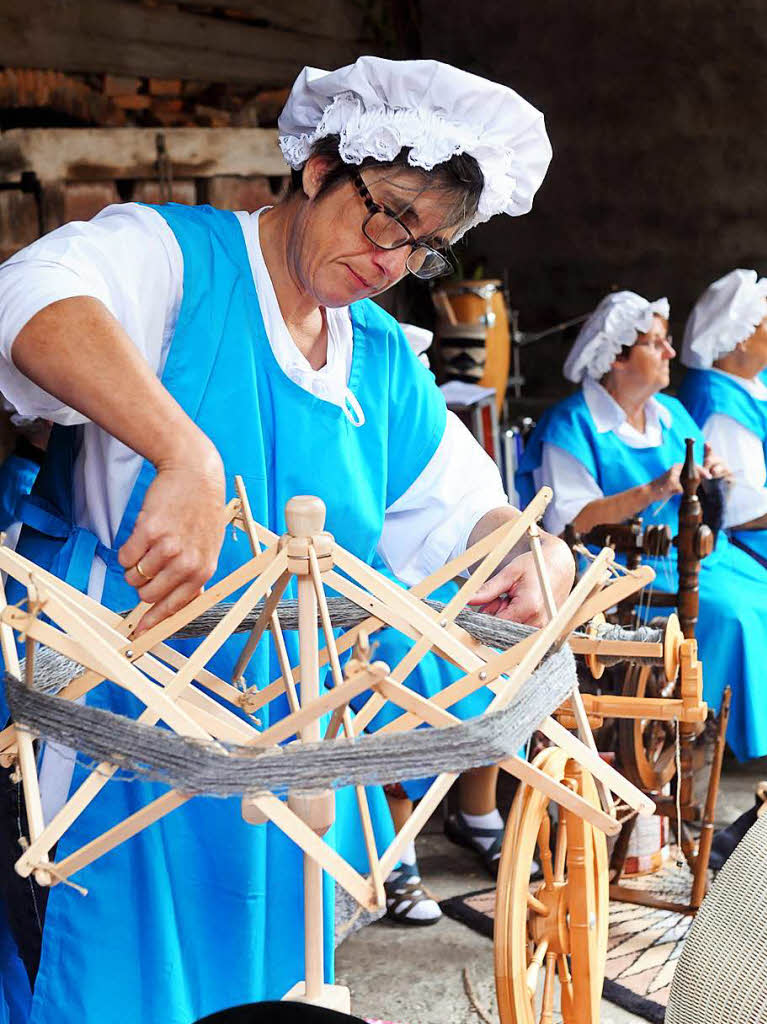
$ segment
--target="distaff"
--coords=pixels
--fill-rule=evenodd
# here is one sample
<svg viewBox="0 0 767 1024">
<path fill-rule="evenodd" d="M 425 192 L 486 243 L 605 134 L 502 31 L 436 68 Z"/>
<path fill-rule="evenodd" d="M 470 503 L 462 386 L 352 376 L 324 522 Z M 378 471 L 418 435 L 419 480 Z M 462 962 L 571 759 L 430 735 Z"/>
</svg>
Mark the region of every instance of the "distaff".
<svg viewBox="0 0 767 1024">
<path fill-rule="evenodd" d="M 695 438 L 695 453 L 701 475 L 726 476 L 730 470 L 705 444 L 699 428 L 679 401 L 661 393 L 669 381 L 669 364 L 675 353 L 667 333 L 668 303 L 663 299 L 651 302 L 630 291 L 608 295 L 584 324 L 564 365 L 565 375 L 582 385 L 578 392 L 545 413 L 530 439 L 520 464 L 517 485 L 522 501 L 544 483 L 554 487 L 553 512 L 543 520 L 550 530 L 560 533 L 570 521 L 581 531 L 641 514 L 646 522 L 669 526 L 675 534 L 679 518 L 679 472 L 684 458 L 686 438 Z M 720 535 L 716 548 L 702 563 L 699 579 L 700 610 L 696 633 L 704 672 L 704 699 L 717 710 L 726 684 L 734 688 L 727 740 L 740 760 L 767 754 L 767 729 L 761 673 L 767 645 L 767 590 L 763 568 Z M 652 560 L 660 590 L 676 592 L 678 585 L 675 548 L 665 558 Z"/>
<path fill-rule="evenodd" d="M 377 551 L 406 582 L 413 583 L 518 513 L 506 504 L 497 473 L 447 412 L 431 377 L 413 356 L 395 322 L 369 299 L 409 273 L 426 279 L 447 269 L 446 245 L 493 214 L 527 212 L 551 156 L 541 114 L 511 90 L 433 61 L 399 63 L 363 57 L 353 66 L 329 73 L 308 69 L 299 77 L 280 121 L 281 143 L 295 174 L 285 201 L 253 215 L 177 206 L 112 208 L 88 224 L 65 226 L 0 268 L 0 388 L 22 412 L 79 428 L 54 432 L 47 462 L 26 513 L 19 551 L 115 608 L 153 602 L 139 629 L 145 631 L 241 564 L 247 552 L 221 531 L 222 511 L 236 473 L 243 473 L 256 519 L 281 534 L 284 503 L 296 493 L 319 493 L 327 506 L 327 524 L 342 545 L 369 563 Z M 29 1012 L 37 1024 L 153 1020 L 160 1004 L 169 1020 L 191 1020 L 226 1005 L 283 994 L 302 972 L 285 950 L 300 949 L 303 907 L 295 882 L 302 869 L 296 850 L 270 828 L 247 826 L 230 802 L 201 799 L 181 809 L 83 873 L 92 896 L 75 906 L 62 886 L 51 891 L 43 935 L 14 934 L 34 988 Z M 135 786 L 106 788 L 59 843 L 61 858 L 159 795 L 156 785 L 136 782 Z M 532 558 L 513 550 L 483 597 L 513 596 L 503 614 L 536 623 L 545 610 Z M 560 603 L 571 588 L 573 561 L 559 540 L 544 534 L 543 549 Z M 43 803 L 65 797 L 71 766 L 47 749 L 43 766 Z M 247 671 L 247 684 L 261 687 L 281 671 L 263 644 Z M 209 668 L 225 680 L 237 666 L 240 644 L 226 644 Z M 350 827 L 341 792 L 335 841 L 349 856 L 357 830 Z M 109 709 L 136 715 L 128 696 L 104 689 Z M 325 920 L 326 961 L 332 974 L 332 913 Z M 382 794 L 371 793 L 382 831 Z M 186 870 L 169 874 L 163 864 L 183 860 Z M 87 978 L 75 965 L 87 955 Z M 73 786 L 87 773 L 78 765 Z"/>
<path fill-rule="evenodd" d="M 724 523 L 730 532 L 731 539 L 767 569 L 767 384 L 760 376 L 767 368 L 767 278 L 758 279 L 755 271 L 738 269 L 731 272 L 709 286 L 698 299 L 687 321 L 681 359 L 689 368 L 678 395 L 701 429 L 707 441 L 725 456 L 733 471 L 733 482 L 727 495 Z"/>
</svg>

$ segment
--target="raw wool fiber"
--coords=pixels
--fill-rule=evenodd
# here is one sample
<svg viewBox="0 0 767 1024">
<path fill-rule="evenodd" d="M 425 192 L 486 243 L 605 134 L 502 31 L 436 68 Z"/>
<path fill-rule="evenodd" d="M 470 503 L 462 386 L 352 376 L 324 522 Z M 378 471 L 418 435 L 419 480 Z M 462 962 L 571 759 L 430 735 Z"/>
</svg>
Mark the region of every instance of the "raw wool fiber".
<svg viewBox="0 0 767 1024">
<path fill-rule="evenodd" d="M 536 631 L 533 627 L 488 615 L 467 608 L 458 613 L 454 621 L 479 643 L 500 650 L 505 650 L 523 640 Z M 346 598 L 332 597 L 327 600 L 332 626 L 346 630 L 356 627 L 370 617 L 370 613 Z M 603 625 L 598 630 L 598 637 L 605 640 L 632 641 L 651 643 L 663 643 L 663 634 L 661 630 L 643 626 L 635 630 L 627 630 L 617 626 Z M 228 604 L 220 604 L 201 615 L 175 634 L 179 637 L 196 637 L 208 634 L 230 607 Z M 298 625 L 297 600 L 284 599 L 278 605 L 277 612 L 283 629 L 296 630 Z M 258 620 L 265 604 L 262 600 L 237 627 L 237 632 L 251 629 Z M 663 658 L 632 658 L 638 663 L 663 665 Z M 425 599 L 422 603 L 440 613 L 444 608 L 444 603 Z M 608 666 L 618 663 L 622 658 L 600 656 L 599 661 Z M 578 637 L 587 634 L 575 632 Z"/>
<path fill-rule="evenodd" d="M 355 785 L 381 784 L 495 764 L 515 754 L 542 720 L 552 713 L 577 685 L 574 658 L 568 646 L 548 656 L 505 708 L 444 728 L 421 729 L 383 735 L 367 735 L 352 741 L 344 738 L 260 750 L 252 746 L 222 745 L 186 738 L 166 730 L 147 726 L 98 708 L 80 705 L 44 692 L 46 678 L 32 688 L 6 673 L 6 693 L 14 722 L 50 740 L 57 741 L 93 759 L 115 765 L 138 775 L 163 781 L 184 792 L 228 796 L 236 794 L 286 793 L 288 789 L 308 791 Z M 54 673 L 49 657 L 37 664 L 36 678 L 43 671 Z M 71 678 L 77 668 L 71 661 L 63 673 Z"/>
</svg>

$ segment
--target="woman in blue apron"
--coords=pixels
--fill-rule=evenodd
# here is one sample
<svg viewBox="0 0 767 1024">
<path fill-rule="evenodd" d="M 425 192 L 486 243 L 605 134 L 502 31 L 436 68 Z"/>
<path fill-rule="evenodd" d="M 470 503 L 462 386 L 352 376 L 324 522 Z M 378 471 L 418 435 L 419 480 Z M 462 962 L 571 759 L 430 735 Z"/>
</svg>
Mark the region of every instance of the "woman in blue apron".
<svg viewBox="0 0 767 1024">
<path fill-rule="evenodd" d="M 579 391 L 547 411 L 534 431 L 520 463 L 517 484 L 523 503 L 542 481 L 555 489 L 554 507 L 546 525 L 560 532 L 569 521 L 583 534 L 600 523 L 614 523 L 640 514 L 646 524 L 667 524 L 676 533 L 681 491 L 679 475 L 685 455 L 685 438 L 694 437 L 696 457 L 703 475 L 718 476 L 728 472 L 720 458 L 705 448 L 700 429 L 679 401 L 659 392 L 669 384 L 669 364 L 675 353 L 667 333 L 668 304 L 665 298 L 652 303 L 629 291 L 608 295 L 583 326 L 564 365 L 565 376 L 581 384 Z M 720 533 L 715 551 L 702 562 L 699 580 L 700 607 L 696 633 L 704 671 L 704 697 L 716 711 L 726 685 L 732 687 L 732 705 L 727 740 L 739 760 L 767 755 L 767 700 L 763 682 L 767 643 L 767 577 L 759 565 Z M 666 558 L 653 561 L 659 590 L 676 591 L 678 585 L 676 551 L 674 547 Z"/>
<path fill-rule="evenodd" d="M 721 454 L 732 470 L 733 480 L 726 499 L 725 522 L 731 541 L 754 557 L 767 572 L 767 382 L 760 377 L 767 367 L 767 278 L 758 279 L 756 271 L 737 269 L 710 285 L 697 301 L 686 324 L 681 360 L 689 368 L 679 393 L 680 398 L 702 431 L 707 443 Z"/>
<path fill-rule="evenodd" d="M 440 393 L 391 318 L 369 299 L 410 272 L 427 279 L 450 268 L 443 248 L 471 226 L 499 212 L 526 213 L 551 157 L 541 114 L 510 90 L 433 61 L 397 62 L 363 58 L 331 74 L 308 68 L 299 76 L 280 121 L 281 146 L 294 174 L 288 199 L 258 216 L 179 206 L 111 208 L 88 225 L 67 225 L 0 268 L 0 310 L 22 309 L 31 278 L 46 302 L 0 339 L 2 389 L 17 408 L 46 409 L 57 423 L 45 465 L 25 512 L 20 551 L 113 609 L 130 608 L 139 598 L 153 605 L 138 628 L 147 629 L 248 559 L 247 547 L 222 528 L 222 512 L 237 473 L 243 476 L 256 519 L 282 534 L 286 500 L 298 493 L 317 494 L 327 506 L 327 527 L 341 544 L 371 564 L 381 550 L 397 575 L 425 576 L 461 541 L 469 544 L 518 513 L 494 500 L 484 506 L 470 492 L 468 468 L 451 469 L 452 431 Z M 280 996 L 303 976 L 301 856 L 276 828 L 244 824 L 237 801 L 196 798 L 80 873 L 88 898 L 61 884 L 50 891 L 44 921 L 39 889 L 27 893 L 26 910 L 37 919 L 36 943 L 19 930 L 18 895 L 8 883 L 3 897 L 29 983 L 19 989 L 18 958 L 5 942 L 5 1017 L 37 1024 L 183 1024 L 231 1005 Z M 150 801 L 162 788 L 136 781 L 109 783 L 59 843 L 60 858 Z M 489 602 L 515 591 L 503 614 L 535 620 L 544 610 L 532 559 L 526 554 L 509 560 L 478 596 Z M 41 771 L 45 818 L 85 775 L 66 752 L 45 748 Z M 572 561 L 559 540 L 546 536 L 544 547 L 560 600 L 572 584 Z M 360 841 L 342 792 L 332 842 L 351 858 Z M 104 685 L 89 693 L 87 702 L 136 717 L 139 707 L 126 693 Z M 262 644 L 248 670 L 247 683 L 262 686 L 280 673 L 272 651 Z M 229 641 L 210 665 L 227 678 L 244 641 Z M 383 842 L 392 830 L 380 790 L 370 792 Z M 325 963 L 332 981 L 332 886 L 328 884 Z M 450 501 L 432 500 L 450 474 L 468 479 Z M 285 710 L 271 705 L 272 721 Z"/>
</svg>

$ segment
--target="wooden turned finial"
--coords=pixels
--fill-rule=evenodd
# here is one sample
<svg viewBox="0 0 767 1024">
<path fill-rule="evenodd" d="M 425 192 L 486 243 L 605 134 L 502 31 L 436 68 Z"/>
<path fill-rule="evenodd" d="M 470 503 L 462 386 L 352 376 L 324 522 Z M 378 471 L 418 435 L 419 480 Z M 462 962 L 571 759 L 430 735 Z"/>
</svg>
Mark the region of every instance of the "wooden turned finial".
<svg viewBox="0 0 767 1024">
<path fill-rule="evenodd" d="M 677 605 L 680 624 L 685 637 L 694 638 L 699 606 L 698 581 L 700 561 L 697 543 L 702 520 L 702 509 L 697 494 L 699 477 L 694 455 L 694 440 L 688 437 L 685 442 L 686 446 L 686 456 L 680 475 L 680 482 L 684 492 L 680 503 L 678 535 L 675 542 L 678 550 L 679 582 Z"/>
<path fill-rule="evenodd" d="M 326 509 L 324 502 L 318 497 L 312 496 L 299 495 L 288 500 L 285 509 L 285 519 L 288 532 L 294 537 L 310 537 L 323 531 L 325 523 Z"/>
</svg>

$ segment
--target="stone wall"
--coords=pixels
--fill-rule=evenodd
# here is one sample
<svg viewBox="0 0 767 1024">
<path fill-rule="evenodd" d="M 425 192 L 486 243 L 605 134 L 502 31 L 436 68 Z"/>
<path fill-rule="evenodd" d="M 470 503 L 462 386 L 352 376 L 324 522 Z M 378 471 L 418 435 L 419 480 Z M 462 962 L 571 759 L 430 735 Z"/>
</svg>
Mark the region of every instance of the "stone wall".
<svg viewBox="0 0 767 1024">
<path fill-rule="evenodd" d="M 555 156 L 531 215 L 515 220 L 500 217 L 471 234 L 461 254 L 468 268 L 481 263 L 486 277 L 508 275 L 513 304 L 521 311 L 521 327 L 534 329 L 586 311 L 611 287 L 628 287 L 652 297 L 668 295 L 672 303 L 672 329 L 680 342 L 686 312 L 699 292 L 713 279 L 737 265 L 767 272 L 767 148 L 765 144 L 767 9 L 759 0 L 606 0 L 516 0 L 514 4 L 492 0 L 472 5 L 454 0 L 422 0 L 422 55 L 444 60 L 511 85 L 545 112 Z M 554 343 L 525 358 L 525 370 L 535 390 L 553 393 L 561 386 L 551 365 L 561 360 L 565 345 Z"/>
</svg>

